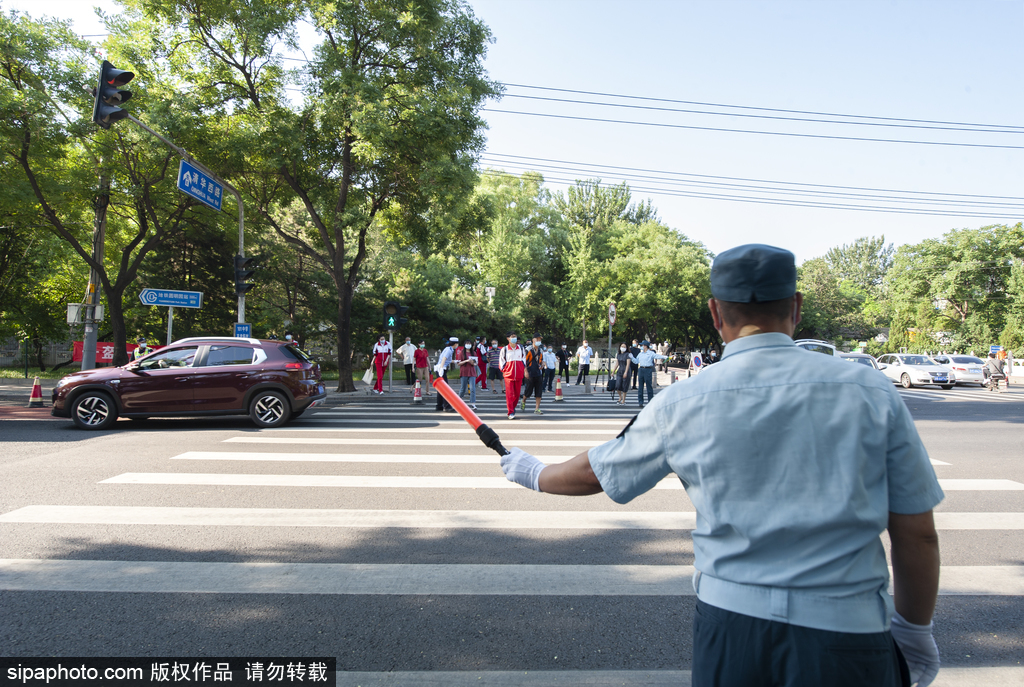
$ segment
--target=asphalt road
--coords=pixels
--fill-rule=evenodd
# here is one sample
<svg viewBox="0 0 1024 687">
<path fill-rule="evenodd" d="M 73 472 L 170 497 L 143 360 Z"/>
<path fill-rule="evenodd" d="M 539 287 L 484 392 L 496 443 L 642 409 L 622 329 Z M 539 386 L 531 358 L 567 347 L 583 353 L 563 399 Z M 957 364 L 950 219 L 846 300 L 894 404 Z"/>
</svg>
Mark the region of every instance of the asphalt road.
<svg viewBox="0 0 1024 687">
<path fill-rule="evenodd" d="M 244 419 L 119 421 L 111 432 L 85 432 L 36 410 L 0 409 L 0 651 L 4 656 L 335 656 L 340 684 L 436 685 L 589 684 L 688 684 L 694 599 L 690 592 L 692 505 L 676 481 L 620 507 L 602 495 L 573 498 L 536 494 L 505 483 L 496 460 L 456 416 L 434 414 L 432 399 L 413 407 L 406 394 L 395 395 L 312 412 L 282 430 L 258 431 Z M 948 496 L 936 511 L 942 545 L 943 585 L 934 625 L 945 668 L 937 684 L 1024 685 L 1024 386 L 999 396 L 973 389 L 902 391 Z M 481 413 L 509 445 L 520 445 L 551 463 L 613 437 L 636 411 L 634 399 L 624 408 L 570 386 L 565 403 L 543 402 L 544 416 L 521 413 L 513 423 L 505 420 L 501 397 L 481 392 Z"/>
</svg>

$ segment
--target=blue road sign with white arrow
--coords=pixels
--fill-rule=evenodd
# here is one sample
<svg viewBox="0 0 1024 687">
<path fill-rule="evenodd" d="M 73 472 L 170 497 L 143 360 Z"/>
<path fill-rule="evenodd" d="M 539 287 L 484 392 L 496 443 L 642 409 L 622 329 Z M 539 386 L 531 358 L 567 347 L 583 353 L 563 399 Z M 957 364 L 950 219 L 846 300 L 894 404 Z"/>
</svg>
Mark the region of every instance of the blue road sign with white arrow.
<svg viewBox="0 0 1024 687">
<path fill-rule="evenodd" d="M 223 186 L 206 173 L 183 159 L 180 163 L 177 186 L 180 190 L 216 210 L 220 211 L 223 192 Z"/>
<path fill-rule="evenodd" d="M 146 288 L 140 294 L 140 299 L 143 304 L 149 306 L 166 306 L 190 308 L 201 308 L 203 293 L 199 292 Z"/>
</svg>

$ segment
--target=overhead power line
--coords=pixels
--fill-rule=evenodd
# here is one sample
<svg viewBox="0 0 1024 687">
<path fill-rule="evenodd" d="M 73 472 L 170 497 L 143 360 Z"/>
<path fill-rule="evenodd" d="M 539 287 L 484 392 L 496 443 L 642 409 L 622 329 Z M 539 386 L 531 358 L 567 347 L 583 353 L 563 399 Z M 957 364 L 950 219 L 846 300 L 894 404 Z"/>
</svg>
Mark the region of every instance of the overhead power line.
<svg viewBox="0 0 1024 687">
<path fill-rule="evenodd" d="M 1024 150 L 1024 146 L 971 143 L 875 138 L 789 132 L 764 131 L 653 122 L 648 122 L 544 113 L 528 112 L 490 108 L 482 108 L 483 111 L 527 116 L 605 123 L 623 124 L 652 127 L 763 135 L 866 142 L 897 143 L 906 144 L 999 149 Z"/>
<path fill-rule="evenodd" d="M 521 172 L 536 171 L 544 175 L 546 181 L 559 184 L 571 184 L 583 178 L 596 178 L 611 176 L 629 183 L 632 191 L 662 196 L 681 197 L 823 209 L 866 211 L 872 212 L 1014 220 L 1024 217 L 1024 198 L 924 192 L 858 187 L 849 187 L 657 171 L 601 165 L 488 153 L 482 157 L 481 164 L 515 168 Z M 504 175 L 509 171 L 481 170 L 484 175 Z M 611 187 L 617 184 L 601 182 L 600 187 Z"/>
<path fill-rule="evenodd" d="M 662 107 L 615 103 L 515 94 L 504 94 L 505 97 L 551 102 L 576 104 L 662 112 L 734 117 L 780 121 L 786 121 L 882 127 L 984 133 L 1024 134 L 1024 128 L 970 128 L 966 126 L 945 126 L 918 124 L 905 124 L 885 122 L 845 121 L 838 119 L 829 119 L 805 117 L 789 117 L 774 115 L 764 115 Z"/>
<path fill-rule="evenodd" d="M 662 98 L 609 93 L 519 84 L 506 83 L 506 86 L 518 88 L 625 99 L 699 106 L 806 115 L 839 118 L 874 120 L 915 124 L 932 124 L 950 126 L 977 127 L 991 127 L 1003 129 L 1024 130 L 1024 126 L 1016 125 L 1007 125 L 987 124 L 878 116 L 830 113 L 826 112 L 748 106 Z"/>
</svg>

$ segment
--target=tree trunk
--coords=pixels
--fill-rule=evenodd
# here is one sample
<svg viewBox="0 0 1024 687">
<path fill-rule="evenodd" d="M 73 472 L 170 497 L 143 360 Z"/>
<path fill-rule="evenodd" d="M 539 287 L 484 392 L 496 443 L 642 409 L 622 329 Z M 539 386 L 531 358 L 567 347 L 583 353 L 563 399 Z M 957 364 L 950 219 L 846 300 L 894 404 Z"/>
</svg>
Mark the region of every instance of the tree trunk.
<svg viewBox="0 0 1024 687">
<path fill-rule="evenodd" d="M 112 330 L 114 347 L 113 366 L 123 366 L 129 362 L 126 346 L 126 328 L 124 318 L 123 301 L 123 290 L 105 289 Z"/>
<path fill-rule="evenodd" d="M 339 376 L 337 392 L 350 392 L 355 390 L 352 374 L 351 335 L 351 321 L 352 291 L 347 282 L 342 279 L 336 278 L 336 282 L 340 296 L 338 308 L 337 336 L 338 352 L 338 366 Z"/>
<path fill-rule="evenodd" d="M 32 344 L 35 349 L 38 366 L 41 372 L 46 372 L 43 350 L 43 345 L 39 336 L 34 336 L 32 339 Z"/>
</svg>

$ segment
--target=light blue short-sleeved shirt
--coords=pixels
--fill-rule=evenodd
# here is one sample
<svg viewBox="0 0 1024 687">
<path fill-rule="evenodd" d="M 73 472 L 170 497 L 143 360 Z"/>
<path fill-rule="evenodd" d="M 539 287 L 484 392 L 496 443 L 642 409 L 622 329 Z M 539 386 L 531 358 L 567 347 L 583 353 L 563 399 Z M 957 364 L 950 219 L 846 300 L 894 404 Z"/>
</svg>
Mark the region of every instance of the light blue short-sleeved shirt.
<svg viewBox="0 0 1024 687">
<path fill-rule="evenodd" d="M 879 535 L 887 526 L 889 512 L 915 514 L 931 510 L 944 496 L 907 408 L 888 378 L 872 369 L 799 348 L 783 333 L 766 333 L 731 341 L 721 362 L 659 393 L 623 435 L 588 451 L 590 462 L 607 495 L 622 504 L 648 491 L 672 472 L 681 480 L 697 512 L 693 541 L 695 556 L 694 588 L 704 602 L 746 615 L 827 630 L 864 633 L 888 630 L 892 610 L 886 558 Z"/>
</svg>

